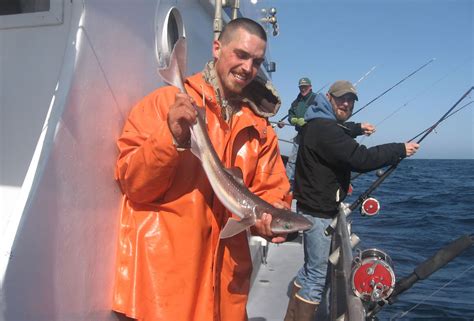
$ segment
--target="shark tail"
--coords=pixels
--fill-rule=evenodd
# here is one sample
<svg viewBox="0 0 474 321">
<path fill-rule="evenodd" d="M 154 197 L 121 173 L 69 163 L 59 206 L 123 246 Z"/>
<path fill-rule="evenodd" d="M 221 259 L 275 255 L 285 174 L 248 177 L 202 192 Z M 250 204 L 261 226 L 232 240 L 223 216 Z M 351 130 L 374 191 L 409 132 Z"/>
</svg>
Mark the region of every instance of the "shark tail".
<svg viewBox="0 0 474 321">
<path fill-rule="evenodd" d="M 233 236 L 245 230 L 255 224 L 255 216 L 249 216 L 249 217 L 238 220 L 230 217 L 226 224 L 222 230 L 220 234 L 220 238 L 228 238 Z"/>
</svg>

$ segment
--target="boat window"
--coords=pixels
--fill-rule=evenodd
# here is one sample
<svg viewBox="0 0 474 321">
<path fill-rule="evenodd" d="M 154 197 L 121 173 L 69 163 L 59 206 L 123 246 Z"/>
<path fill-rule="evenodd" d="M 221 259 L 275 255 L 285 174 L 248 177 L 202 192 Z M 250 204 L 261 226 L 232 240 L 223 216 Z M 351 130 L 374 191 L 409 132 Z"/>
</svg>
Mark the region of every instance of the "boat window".
<svg viewBox="0 0 474 321">
<path fill-rule="evenodd" d="M 59 25 L 63 23 L 63 10 L 64 0 L 0 0 L 0 29 L 6 29 L 27 27 L 51 25 Z"/>
<path fill-rule="evenodd" d="M 27 13 L 46 11 L 49 11 L 50 7 L 50 0 L 2 0 L 0 3 L 0 15 L 7 15 Z"/>
<path fill-rule="evenodd" d="M 176 43 L 179 38 L 179 33 L 178 26 L 175 15 L 171 13 L 169 18 L 168 25 L 168 46 L 169 48 L 173 48 L 175 43 Z"/>
<path fill-rule="evenodd" d="M 183 21 L 180 13 L 178 9 L 174 7 L 165 8 L 161 8 L 158 5 L 156 20 L 158 24 L 156 27 L 156 55 L 160 67 L 164 67 L 168 65 L 168 61 L 174 46 L 180 37 L 184 37 L 185 33 Z"/>
</svg>

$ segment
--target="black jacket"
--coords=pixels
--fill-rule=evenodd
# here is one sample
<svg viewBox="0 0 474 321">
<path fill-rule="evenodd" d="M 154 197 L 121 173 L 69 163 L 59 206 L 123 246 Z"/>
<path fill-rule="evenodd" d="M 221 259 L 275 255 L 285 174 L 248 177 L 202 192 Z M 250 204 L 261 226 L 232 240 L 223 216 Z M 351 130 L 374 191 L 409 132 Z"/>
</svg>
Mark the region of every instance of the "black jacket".
<svg viewBox="0 0 474 321">
<path fill-rule="evenodd" d="M 303 128 L 296 164 L 294 197 L 296 198 L 298 208 L 310 212 L 319 217 L 333 217 L 337 214 L 339 205 L 346 197 L 350 181 L 351 171 L 360 172 L 366 172 L 397 163 L 400 158 L 405 157 L 405 145 L 401 143 L 393 143 L 375 146 L 370 148 L 358 144 L 352 136 L 356 136 L 357 130 L 348 127 L 349 123 L 342 125 L 332 119 L 320 118 L 313 118 Z M 360 124 L 358 124 L 360 132 Z"/>
</svg>

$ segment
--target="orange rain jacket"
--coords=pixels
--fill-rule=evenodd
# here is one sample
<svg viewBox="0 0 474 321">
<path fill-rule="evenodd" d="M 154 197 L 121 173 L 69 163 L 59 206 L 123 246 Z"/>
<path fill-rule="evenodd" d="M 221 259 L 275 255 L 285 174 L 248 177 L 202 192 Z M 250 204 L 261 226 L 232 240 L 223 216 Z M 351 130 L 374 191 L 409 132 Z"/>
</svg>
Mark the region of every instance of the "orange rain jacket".
<svg viewBox="0 0 474 321">
<path fill-rule="evenodd" d="M 113 309 L 136 319 L 150 321 L 234 321 L 247 320 L 246 309 L 252 266 L 248 243 L 247 234 L 243 232 L 229 239 L 219 239 L 219 234 L 230 215 L 215 196 L 199 160 L 188 150 L 179 153 L 172 142 L 172 135 L 167 124 L 167 114 L 170 106 L 175 100 L 176 88 L 168 86 L 158 89 L 146 97 L 133 108 L 118 143 L 120 153 L 116 167 L 116 177 L 124 195 L 122 201 L 113 304 Z M 283 199 L 288 192 L 289 186 L 279 151 L 277 138 L 267 119 L 257 116 L 246 103 L 242 105 L 241 111 L 234 114 L 231 128 L 222 120 L 220 107 L 217 103 L 213 87 L 204 80 L 201 72 L 187 79 L 185 87 L 188 93 L 200 106 L 205 96 L 208 131 L 212 142 L 225 167 L 237 166 L 242 170 L 244 182 L 252 192 L 271 203 Z"/>
</svg>

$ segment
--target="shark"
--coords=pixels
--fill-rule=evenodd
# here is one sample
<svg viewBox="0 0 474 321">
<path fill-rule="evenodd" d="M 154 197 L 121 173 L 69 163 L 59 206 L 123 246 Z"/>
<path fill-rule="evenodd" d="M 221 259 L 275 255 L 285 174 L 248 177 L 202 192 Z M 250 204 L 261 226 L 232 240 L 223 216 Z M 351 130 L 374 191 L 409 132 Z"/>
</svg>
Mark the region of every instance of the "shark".
<svg viewBox="0 0 474 321">
<path fill-rule="evenodd" d="M 229 238 L 247 229 L 255 224 L 257 220 L 265 213 L 272 215 L 271 227 L 272 233 L 283 234 L 307 230 L 312 227 L 312 223 L 302 215 L 287 209 L 275 207 L 251 192 L 243 182 L 240 170 L 236 168 L 228 169 L 224 167 L 215 150 L 209 137 L 205 117 L 205 109 L 193 105 L 196 112 L 196 122 L 190 125 L 191 137 L 191 152 L 200 160 L 205 173 L 215 194 L 226 209 L 239 218 L 230 217 L 220 234 L 220 238 Z M 175 45 L 171 55 L 168 67 L 158 70 L 164 81 L 179 88 L 182 92 L 186 92 L 183 81 L 183 71 L 185 67 L 186 51 L 186 43 L 184 38 L 180 38 Z"/>
</svg>

